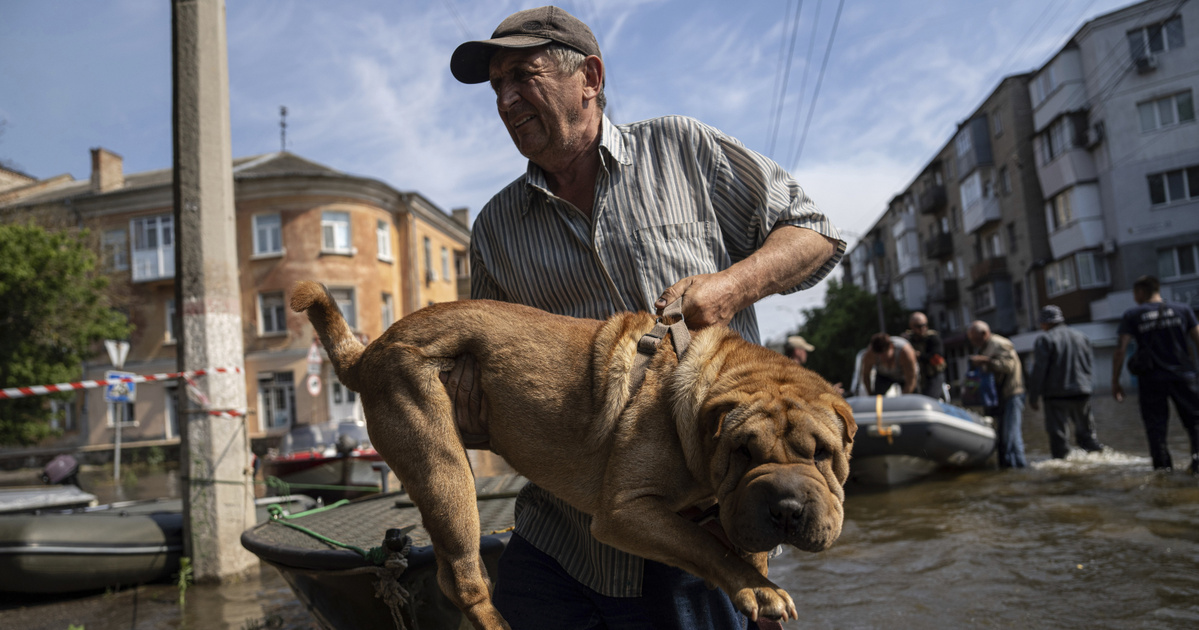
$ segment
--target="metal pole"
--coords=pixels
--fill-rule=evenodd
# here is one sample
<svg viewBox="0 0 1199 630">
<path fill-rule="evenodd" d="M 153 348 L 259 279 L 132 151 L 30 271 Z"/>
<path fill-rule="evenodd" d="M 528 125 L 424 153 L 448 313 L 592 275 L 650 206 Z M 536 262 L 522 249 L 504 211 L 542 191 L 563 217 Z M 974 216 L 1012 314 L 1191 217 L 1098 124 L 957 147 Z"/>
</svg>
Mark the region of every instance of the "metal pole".
<svg viewBox="0 0 1199 630">
<path fill-rule="evenodd" d="M 114 483 L 119 485 L 120 479 L 121 439 L 122 435 L 121 431 L 122 419 L 118 413 L 117 403 L 109 403 L 111 416 L 114 420 L 115 427 L 114 454 Z"/>
</svg>

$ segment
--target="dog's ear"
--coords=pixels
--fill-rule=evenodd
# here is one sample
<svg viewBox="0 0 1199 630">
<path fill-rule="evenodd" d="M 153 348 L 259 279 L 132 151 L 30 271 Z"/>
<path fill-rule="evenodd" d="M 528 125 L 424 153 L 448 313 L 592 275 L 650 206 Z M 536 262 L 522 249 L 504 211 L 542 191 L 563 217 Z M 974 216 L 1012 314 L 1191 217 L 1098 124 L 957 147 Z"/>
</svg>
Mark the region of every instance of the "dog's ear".
<svg viewBox="0 0 1199 630">
<path fill-rule="evenodd" d="M 821 395 L 820 398 L 827 401 L 842 423 L 844 431 L 844 438 L 847 445 L 852 444 L 857 430 L 857 425 L 854 419 L 852 408 L 841 396 L 826 393 Z"/>
<path fill-rule="evenodd" d="M 706 410 L 704 416 L 704 426 L 707 427 L 715 439 L 719 439 L 723 434 L 726 424 L 725 420 L 729 412 L 733 410 L 736 406 L 733 402 L 724 403 L 713 405 Z"/>
</svg>

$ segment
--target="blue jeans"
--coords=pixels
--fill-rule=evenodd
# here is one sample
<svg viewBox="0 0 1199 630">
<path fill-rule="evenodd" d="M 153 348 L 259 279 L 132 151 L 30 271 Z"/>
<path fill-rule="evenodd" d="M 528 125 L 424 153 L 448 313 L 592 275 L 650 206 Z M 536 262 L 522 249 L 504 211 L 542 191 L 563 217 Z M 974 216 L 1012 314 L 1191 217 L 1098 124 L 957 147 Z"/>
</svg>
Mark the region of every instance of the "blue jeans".
<svg viewBox="0 0 1199 630">
<path fill-rule="evenodd" d="M 749 619 L 736 610 L 728 597 L 719 589 L 709 590 L 701 579 L 674 567 L 646 560 L 641 598 L 621 598 L 604 596 L 581 584 L 562 569 L 558 562 L 518 535 L 514 534 L 500 559 L 493 601 L 498 609 L 514 630 L 537 630 L 549 628 L 565 630 L 610 628 L 654 630 L 661 629 L 693 630 L 697 629 L 746 630 Z"/>
<path fill-rule="evenodd" d="M 987 413 L 993 417 L 996 422 L 996 446 L 999 468 L 1025 468 L 1027 464 L 1025 457 L 1022 435 L 1022 418 L 1025 394 L 1021 393 L 1007 398 L 1001 398 L 999 407 L 987 408 Z"/>
</svg>

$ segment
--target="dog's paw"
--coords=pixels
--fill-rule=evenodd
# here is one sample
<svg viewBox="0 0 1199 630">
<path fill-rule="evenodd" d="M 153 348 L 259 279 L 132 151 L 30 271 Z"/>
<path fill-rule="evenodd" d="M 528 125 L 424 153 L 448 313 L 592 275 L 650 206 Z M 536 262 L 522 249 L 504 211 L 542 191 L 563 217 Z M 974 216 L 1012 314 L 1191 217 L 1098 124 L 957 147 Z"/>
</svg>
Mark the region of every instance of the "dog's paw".
<svg viewBox="0 0 1199 630">
<path fill-rule="evenodd" d="M 743 588 L 736 592 L 732 598 L 734 605 L 752 620 L 756 621 L 761 617 L 782 621 L 798 618 L 797 610 L 791 596 L 784 590 L 772 585 L 768 587 L 761 587 Z"/>
</svg>

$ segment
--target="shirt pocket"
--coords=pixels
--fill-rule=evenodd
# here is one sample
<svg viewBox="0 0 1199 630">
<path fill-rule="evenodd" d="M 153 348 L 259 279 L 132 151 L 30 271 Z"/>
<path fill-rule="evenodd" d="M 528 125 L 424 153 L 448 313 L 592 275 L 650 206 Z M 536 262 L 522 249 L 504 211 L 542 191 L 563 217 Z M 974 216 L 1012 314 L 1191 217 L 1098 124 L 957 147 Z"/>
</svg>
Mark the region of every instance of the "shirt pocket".
<svg viewBox="0 0 1199 630">
<path fill-rule="evenodd" d="M 728 266 L 728 256 L 717 237 L 717 226 L 712 222 L 688 222 L 639 228 L 634 234 L 634 240 L 638 277 L 646 304 L 652 305 L 665 289 L 684 278 L 701 274 L 714 273 Z"/>
</svg>

